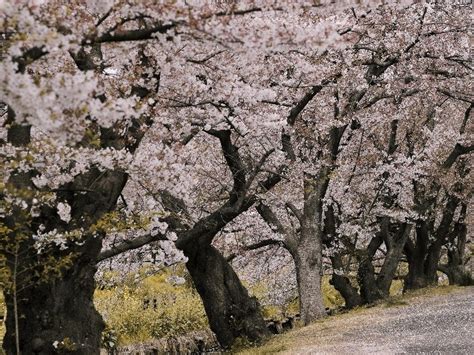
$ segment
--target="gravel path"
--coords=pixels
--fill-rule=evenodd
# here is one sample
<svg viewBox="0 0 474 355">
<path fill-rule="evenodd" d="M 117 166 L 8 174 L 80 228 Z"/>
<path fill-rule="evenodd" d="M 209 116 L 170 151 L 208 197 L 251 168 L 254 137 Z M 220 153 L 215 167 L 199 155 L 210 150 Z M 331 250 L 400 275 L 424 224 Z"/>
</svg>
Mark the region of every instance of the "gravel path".
<svg viewBox="0 0 474 355">
<path fill-rule="evenodd" d="M 284 352 L 288 354 L 474 354 L 474 287 L 469 287 L 444 295 L 433 297 L 419 297 L 409 300 L 409 305 L 398 306 L 389 308 L 380 307 L 364 310 L 359 313 L 343 315 L 325 320 L 295 332 L 293 350 Z"/>
</svg>

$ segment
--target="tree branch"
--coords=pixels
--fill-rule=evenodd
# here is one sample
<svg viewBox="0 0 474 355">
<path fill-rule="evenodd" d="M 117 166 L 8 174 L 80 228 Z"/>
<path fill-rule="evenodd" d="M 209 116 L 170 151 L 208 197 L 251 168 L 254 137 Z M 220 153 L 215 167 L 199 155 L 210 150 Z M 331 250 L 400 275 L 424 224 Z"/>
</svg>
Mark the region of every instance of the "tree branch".
<svg viewBox="0 0 474 355">
<path fill-rule="evenodd" d="M 224 157 L 233 177 L 233 188 L 231 194 L 231 199 L 237 199 L 245 194 L 246 188 L 246 170 L 242 161 L 240 155 L 236 146 L 232 144 L 231 137 L 231 130 L 223 130 L 219 131 L 215 130 L 208 130 L 207 133 L 214 136 L 218 138 L 220 142 Z"/>
<path fill-rule="evenodd" d="M 119 244 L 109 249 L 103 251 L 99 254 L 97 258 L 97 263 L 104 260 L 118 255 L 130 250 L 137 249 L 149 243 L 161 240 L 168 240 L 165 236 L 161 234 L 153 235 L 148 234 L 129 240 L 125 240 Z"/>
<path fill-rule="evenodd" d="M 256 206 L 257 211 L 270 228 L 273 231 L 277 231 L 277 232 L 286 236 L 287 235 L 287 231 L 286 229 L 277 217 L 270 207 L 265 205 L 261 203 Z"/>
<path fill-rule="evenodd" d="M 26 66 L 39 59 L 49 53 L 49 52 L 44 49 L 44 47 L 34 47 L 29 49 L 20 56 L 19 56 L 12 58 L 13 62 L 17 63 L 18 67 L 17 71 L 20 73 L 24 73 L 26 69 Z"/>
<path fill-rule="evenodd" d="M 462 144 L 457 143 L 454 148 L 451 152 L 450 154 L 442 164 L 442 168 L 447 169 L 451 168 L 459 156 L 460 156 L 471 153 L 474 149 L 474 145 L 466 146 L 460 145 Z"/>
<path fill-rule="evenodd" d="M 446 89 L 438 88 L 437 91 L 449 97 L 454 99 L 472 104 L 474 103 L 474 99 L 468 95 L 466 94 L 456 92 L 452 92 Z"/>
<path fill-rule="evenodd" d="M 302 213 L 294 204 L 290 202 L 286 202 L 285 206 L 291 211 L 298 220 L 301 224 L 302 223 L 303 217 Z"/>
<path fill-rule="evenodd" d="M 470 117 L 472 110 L 474 107 L 474 103 L 471 103 L 470 105 L 465 112 L 463 121 L 460 128 L 459 133 L 464 135 L 467 124 L 467 123 Z"/>
<path fill-rule="evenodd" d="M 313 86 L 296 104 L 291 110 L 287 118 L 287 123 L 291 126 L 295 125 L 296 119 L 299 115 L 306 107 L 309 102 L 328 84 L 336 79 L 342 75 L 337 73 L 334 77 L 327 79 L 323 80 L 320 84 Z"/>
<path fill-rule="evenodd" d="M 252 183 L 255 179 L 259 172 L 262 171 L 262 168 L 269 156 L 274 153 L 275 149 L 271 149 L 266 152 L 263 155 L 258 162 L 250 175 L 248 180 L 244 189 L 244 191 L 247 191 L 250 187 Z"/>
<path fill-rule="evenodd" d="M 159 33 L 165 33 L 169 30 L 177 26 L 178 22 L 173 22 L 167 25 L 160 24 L 150 28 L 141 29 L 137 30 L 133 30 L 115 33 L 104 33 L 103 35 L 93 38 L 89 38 L 85 40 L 83 44 L 97 43 L 112 42 L 137 41 L 142 40 L 146 40 L 151 39 L 154 34 Z"/>
<path fill-rule="evenodd" d="M 247 246 L 242 247 L 243 251 L 249 251 L 259 249 L 268 246 L 273 245 L 277 245 L 281 247 L 284 247 L 284 242 L 279 240 L 271 239 L 266 239 Z M 233 253 L 226 258 L 226 259 L 229 263 L 239 255 L 237 253 Z"/>
</svg>

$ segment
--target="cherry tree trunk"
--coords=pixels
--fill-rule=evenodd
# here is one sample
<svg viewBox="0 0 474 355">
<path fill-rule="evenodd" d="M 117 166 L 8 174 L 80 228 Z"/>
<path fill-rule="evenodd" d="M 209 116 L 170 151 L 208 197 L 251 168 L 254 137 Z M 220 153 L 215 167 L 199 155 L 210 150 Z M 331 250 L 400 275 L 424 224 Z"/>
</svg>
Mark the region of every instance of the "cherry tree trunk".
<svg viewBox="0 0 474 355">
<path fill-rule="evenodd" d="M 429 248 L 428 253 L 426 257 L 425 263 L 425 267 L 424 267 L 427 280 L 429 285 L 436 285 L 438 282 L 438 266 L 441 255 L 441 251 L 442 245 L 437 241 Z"/>
<path fill-rule="evenodd" d="M 362 305 L 363 301 L 356 288 L 352 286 L 350 280 L 346 276 L 336 273 L 337 271 L 333 273 L 330 283 L 341 295 L 344 299 L 346 308 L 349 309 Z M 340 255 L 336 255 L 331 258 L 332 265 L 334 270 L 342 270 L 342 261 Z"/>
<path fill-rule="evenodd" d="M 60 278 L 34 285 L 23 290 L 19 289 L 17 296 L 20 353 L 44 355 L 64 352 L 69 354 L 86 355 L 99 354 L 101 335 L 104 325 L 101 315 L 95 309 L 93 303 L 93 296 L 95 288 L 94 276 L 96 271 L 95 256 L 100 250 L 101 246 L 100 238 L 89 241 L 70 269 L 64 272 Z M 5 298 L 7 306 L 6 333 L 3 346 L 8 355 L 16 354 L 15 335 L 15 317 L 13 296 L 12 292 L 5 294 Z M 60 349 L 62 340 L 68 345 L 60 351 L 53 346 L 57 343 Z"/>
<path fill-rule="evenodd" d="M 314 321 L 327 315 L 323 302 L 321 285 L 322 277 L 322 247 L 320 238 L 303 239 L 304 241 L 299 244 L 293 252 L 293 256 L 295 264 L 299 297 L 301 318 L 305 325 Z"/>
<path fill-rule="evenodd" d="M 377 287 L 384 298 L 390 296 L 390 288 L 396 273 L 396 271 L 403 253 L 403 250 L 412 229 L 411 225 L 405 223 L 403 224 L 394 224 L 396 227 L 396 232 L 389 236 L 388 235 L 386 240 L 387 250 L 384 262 L 379 272 L 377 279 Z"/>
<path fill-rule="evenodd" d="M 370 242 L 366 251 L 366 254 L 362 256 L 359 262 L 357 279 L 360 287 L 360 293 L 364 303 L 372 303 L 379 299 L 384 298 L 377 286 L 375 274 L 375 269 L 372 263 L 375 254 L 380 245 L 384 242 L 380 235 L 376 235 Z"/>
<path fill-rule="evenodd" d="M 235 340 L 240 337 L 246 338 L 253 342 L 259 341 L 270 335 L 260 310 L 260 305 L 255 297 L 250 297 L 246 289 L 231 266 L 215 247 L 206 243 L 196 243 L 183 247 L 183 252 L 188 258 L 187 267 L 196 288 L 202 299 L 211 329 L 216 335 L 218 340 L 222 347 L 227 348 L 231 347 Z"/>
<path fill-rule="evenodd" d="M 404 291 L 420 289 L 432 285 L 436 285 L 438 281 L 437 270 L 438 272 L 438 264 L 442 247 L 432 246 L 424 254 L 418 253 L 413 257 L 408 259 L 408 268 L 409 270 L 404 282 Z"/>
<path fill-rule="evenodd" d="M 470 286 L 474 285 L 474 280 L 472 276 L 472 273 L 468 271 L 461 265 L 452 266 L 448 265 L 443 270 L 448 277 L 449 283 L 451 285 L 466 286 Z"/>
<path fill-rule="evenodd" d="M 465 255 L 468 234 L 468 230 L 466 222 L 467 212 L 467 205 L 463 203 L 461 210 L 459 219 L 455 224 L 449 240 L 450 244 L 447 250 L 448 260 L 447 264 L 442 266 L 441 271 L 446 273 L 448 277 L 450 285 L 454 285 L 467 286 L 474 285 L 474 280 L 472 270 L 468 270 L 467 264 L 469 263 L 469 259 L 466 260 Z"/>
<path fill-rule="evenodd" d="M 357 291 L 357 289 L 352 286 L 349 280 L 346 276 L 333 274 L 330 283 L 341 295 L 344 299 L 345 303 L 345 308 L 350 309 L 354 308 L 363 304 L 362 298 Z"/>
<path fill-rule="evenodd" d="M 423 257 L 419 258 L 415 258 L 412 260 L 409 259 L 408 268 L 408 273 L 404 281 L 404 291 L 420 289 L 428 286 L 429 282 L 427 276 L 424 271 L 424 258 Z"/>
<path fill-rule="evenodd" d="M 408 240 L 405 247 L 406 251 L 405 252 L 408 263 L 408 273 L 404 280 L 404 291 L 420 289 L 428 286 L 429 282 L 425 270 L 425 262 L 428 251 L 429 237 L 429 227 L 427 221 L 419 221 L 416 226 L 416 242 L 410 249 Z"/>
</svg>

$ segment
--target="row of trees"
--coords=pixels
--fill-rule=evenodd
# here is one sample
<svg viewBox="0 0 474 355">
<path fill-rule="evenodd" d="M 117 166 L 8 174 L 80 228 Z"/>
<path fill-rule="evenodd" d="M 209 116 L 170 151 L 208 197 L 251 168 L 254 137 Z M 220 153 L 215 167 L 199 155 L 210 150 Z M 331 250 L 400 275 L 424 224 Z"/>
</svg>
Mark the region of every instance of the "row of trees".
<svg viewBox="0 0 474 355">
<path fill-rule="evenodd" d="M 4 290 L 8 313 L 4 347 L 7 353 L 53 353 L 59 346 L 78 354 L 98 353 L 103 322 L 92 303 L 97 263 L 147 245 L 162 259 L 182 258 L 203 301 L 211 328 L 225 348 L 241 336 L 257 341 L 269 335 L 256 299 L 249 295 L 229 261 L 213 243 L 218 236 L 220 248 L 238 234 L 245 251 L 273 245 L 286 248 L 294 261 L 302 319 L 306 324 L 325 315 L 321 292 L 323 254 L 332 262 L 332 283 L 351 307 L 386 297 L 401 259 L 407 262 L 406 290 L 436 283 L 438 269 L 447 274 L 451 283 L 468 284 L 473 282 L 465 267 L 469 230 L 468 216 L 472 194 L 472 96 L 468 33 L 469 8 L 447 4 L 379 4 L 374 0 L 369 7 L 315 3 L 241 1 L 229 3 L 203 2 L 195 5 L 124 1 L 94 3 L 55 1 L 40 3 L 33 1 L 2 5 L 1 100 L 5 105 L 0 152 L 2 159 L 0 207 L 1 253 L 5 262 Z M 357 286 L 350 279 L 356 271 Z"/>
</svg>

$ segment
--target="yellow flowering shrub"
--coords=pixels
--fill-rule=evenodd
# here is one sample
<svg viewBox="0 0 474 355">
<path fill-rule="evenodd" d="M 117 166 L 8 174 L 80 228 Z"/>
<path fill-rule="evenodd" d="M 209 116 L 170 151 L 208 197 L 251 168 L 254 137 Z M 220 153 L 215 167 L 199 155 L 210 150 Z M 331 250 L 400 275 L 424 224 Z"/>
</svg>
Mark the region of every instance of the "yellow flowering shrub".
<svg viewBox="0 0 474 355">
<path fill-rule="evenodd" d="M 174 285 L 167 280 L 172 276 L 170 271 L 163 271 L 156 275 L 145 277 L 140 281 L 131 279 L 118 286 L 102 290 L 96 290 L 95 297 L 95 304 L 98 310 L 102 315 L 108 327 L 115 332 L 119 346 L 147 341 L 164 337 L 181 335 L 191 331 L 204 329 L 208 327 L 206 315 L 200 297 L 187 281 L 180 285 Z"/>
</svg>

